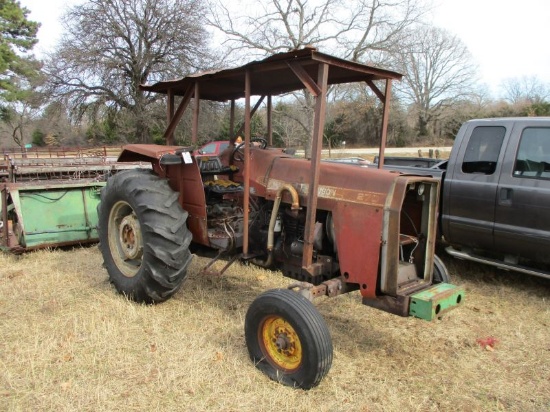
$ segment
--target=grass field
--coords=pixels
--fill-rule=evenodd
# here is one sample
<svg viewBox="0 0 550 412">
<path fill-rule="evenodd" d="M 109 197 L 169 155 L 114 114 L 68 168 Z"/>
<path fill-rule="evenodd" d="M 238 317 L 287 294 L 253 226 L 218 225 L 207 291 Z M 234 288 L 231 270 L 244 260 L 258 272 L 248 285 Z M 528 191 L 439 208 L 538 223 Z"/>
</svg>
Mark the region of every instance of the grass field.
<svg viewBox="0 0 550 412">
<path fill-rule="evenodd" d="M 248 306 L 257 295 L 267 289 L 285 286 L 290 282 L 278 273 L 234 264 L 222 278 L 198 274 L 208 260 L 197 256 L 190 267 L 189 278 L 172 300 L 156 306 L 137 305 L 116 294 L 109 282 L 97 246 L 66 251 L 40 251 L 20 256 L 0 254 L 0 411 L 150 411 L 154 410 L 217 411 L 550 411 L 550 282 L 444 258 L 456 283 L 466 286 L 467 296 L 463 306 L 443 319 L 432 323 L 410 318 L 400 318 L 361 305 L 359 295 L 355 293 L 332 299 L 322 298 L 314 302 L 327 321 L 334 343 L 334 360 L 332 369 L 321 385 L 309 391 L 291 389 L 271 381 L 254 368 L 248 357 L 243 334 L 243 320 Z"/>
</svg>

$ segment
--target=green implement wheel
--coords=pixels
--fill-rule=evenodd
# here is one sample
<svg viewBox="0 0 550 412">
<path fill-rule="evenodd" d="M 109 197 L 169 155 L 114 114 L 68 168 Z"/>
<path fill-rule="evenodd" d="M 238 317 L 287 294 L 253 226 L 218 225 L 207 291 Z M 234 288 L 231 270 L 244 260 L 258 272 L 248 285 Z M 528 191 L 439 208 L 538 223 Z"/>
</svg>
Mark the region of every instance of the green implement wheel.
<svg viewBox="0 0 550 412">
<path fill-rule="evenodd" d="M 189 245 L 192 237 L 186 225 L 187 214 L 178 203 L 178 194 L 169 187 L 168 182 L 149 171 L 136 169 L 121 172 L 111 177 L 101 192 L 101 200 L 98 206 L 100 248 L 110 280 L 119 292 L 138 302 L 153 303 L 165 301 L 177 291 L 186 277 L 187 269 L 192 257 L 189 251 Z"/>
<path fill-rule="evenodd" d="M 331 368 L 333 353 L 332 342 L 328 328 L 324 320 L 313 304 L 300 294 L 286 289 L 275 289 L 265 292 L 253 301 L 247 312 L 245 322 L 245 337 L 250 356 L 256 367 L 274 380 L 290 386 L 308 389 L 318 385 Z"/>
</svg>

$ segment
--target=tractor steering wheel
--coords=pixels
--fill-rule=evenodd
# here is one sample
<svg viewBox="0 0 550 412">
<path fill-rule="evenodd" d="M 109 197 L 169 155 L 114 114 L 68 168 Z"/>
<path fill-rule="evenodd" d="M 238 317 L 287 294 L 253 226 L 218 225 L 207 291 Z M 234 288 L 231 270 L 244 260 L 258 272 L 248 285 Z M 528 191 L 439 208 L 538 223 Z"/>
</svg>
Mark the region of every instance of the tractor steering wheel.
<svg viewBox="0 0 550 412">
<path fill-rule="evenodd" d="M 234 148 L 230 158 L 231 159 L 230 164 L 232 164 L 236 161 L 239 162 L 243 162 L 244 160 L 244 149 L 245 143 L 244 141 L 240 143 Z M 251 139 L 251 143 L 259 143 L 259 147 L 260 149 L 264 149 L 267 147 L 268 143 L 266 139 L 257 137 L 258 138 L 253 138 Z"/>
</svg>

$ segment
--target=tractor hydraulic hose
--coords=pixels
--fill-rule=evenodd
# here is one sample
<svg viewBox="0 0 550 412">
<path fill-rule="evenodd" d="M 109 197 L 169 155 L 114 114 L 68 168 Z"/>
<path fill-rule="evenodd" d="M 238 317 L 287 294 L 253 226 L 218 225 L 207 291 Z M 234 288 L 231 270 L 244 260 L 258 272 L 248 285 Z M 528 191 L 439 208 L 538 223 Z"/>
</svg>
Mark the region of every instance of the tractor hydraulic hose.
<svg viewBox="0 0 550 412">
<path fill-rule="evenodd" d="M 298 193 L 295 188 L 289 184 L 283 184 L 278 190 L 275 198 L 270 220 L 268 232 L 267 250 L 268 254 L 267 258 L 264 262 L 257 259 L 253 259 L 253 263 L 258 266 L 267 268 L 271 266 L 273 262 L 274 233 L 275 226 L 283 191 L 287 190 L 290 194 L 292 198 L 291 210 L 296 212 L 300 209 Z"/>
</svg>

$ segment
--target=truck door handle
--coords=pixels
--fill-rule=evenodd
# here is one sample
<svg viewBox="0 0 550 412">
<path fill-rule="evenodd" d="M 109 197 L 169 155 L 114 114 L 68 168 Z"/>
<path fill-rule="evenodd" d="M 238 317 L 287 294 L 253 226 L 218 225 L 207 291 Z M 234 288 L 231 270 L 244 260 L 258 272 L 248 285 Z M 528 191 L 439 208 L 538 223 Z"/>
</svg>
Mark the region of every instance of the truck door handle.
<svg viewBox="0 0 550 412">
<path fill-rule="evenodd" d="M 499 198 L 499 203 L 504 204 L 511 204 L 512 197 L 513 193 L 513 189 L 509 188 L 501 188 Z"/>
</svg>

